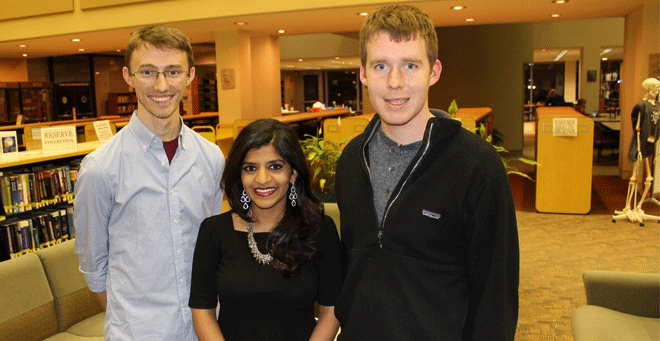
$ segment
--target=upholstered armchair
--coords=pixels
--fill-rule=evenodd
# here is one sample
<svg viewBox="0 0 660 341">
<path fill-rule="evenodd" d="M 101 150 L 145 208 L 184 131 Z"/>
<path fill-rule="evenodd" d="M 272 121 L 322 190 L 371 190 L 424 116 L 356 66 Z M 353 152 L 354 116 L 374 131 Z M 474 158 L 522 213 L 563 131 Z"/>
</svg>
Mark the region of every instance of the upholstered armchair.
<svg viewBox="0 0 660 341">
<path fill-rule="evenodd" d="M 583 277 L 587 301 L 587 305 L 578 308 L 574 313 L 572 319 L 572 328 L 575 341 L 640 340 L 660 340 L 660 321 L 659 317 L 660 301 L 660 274 L 633 273 L 591 270 L 584 272 Z"/>
</svg>

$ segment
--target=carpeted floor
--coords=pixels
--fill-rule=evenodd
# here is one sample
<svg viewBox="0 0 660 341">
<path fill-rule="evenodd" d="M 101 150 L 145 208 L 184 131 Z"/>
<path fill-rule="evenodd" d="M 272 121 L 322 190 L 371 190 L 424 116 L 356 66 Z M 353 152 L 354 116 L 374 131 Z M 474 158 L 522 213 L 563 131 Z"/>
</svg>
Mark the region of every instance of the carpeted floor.
<svg viewBox="0 0 660 341">
<path fill-rule="evenodd" d="M 648 222 L 643 226 L 623 220 L 613 223 L 611 219 L 615 209 L 620 210 L 625 206 L 627 181 L 614 176 L 594 176 L 592 184 L 592 202 L 590 215 L 551 214 L 535 213 L 535 186 L 533 182 L 512 176 L 511 181 L 517 213 L 520 244 L 520 311 L 516 340 L 531 341 L 573 340 L 571 326 L 571 317 L 576 308 L 586 303 L 582 275 L 583 271 L 592 269 L 655 273 L 660 272 L 660 223 Z M 658 207 L 653 204 L 645 204 L 643 208 L 648 214 L 660 214 Z"/>
</svg>

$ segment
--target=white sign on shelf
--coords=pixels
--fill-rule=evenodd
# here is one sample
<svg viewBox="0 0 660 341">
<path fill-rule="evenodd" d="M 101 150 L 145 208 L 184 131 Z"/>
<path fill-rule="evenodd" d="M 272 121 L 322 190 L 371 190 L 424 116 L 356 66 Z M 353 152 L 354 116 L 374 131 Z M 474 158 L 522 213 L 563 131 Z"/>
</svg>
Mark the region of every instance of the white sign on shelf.
<svg viewBox="0 0 660 341">
<path fill-rule="evenodd" d="M 111 139 L 113 135 L 109 120 L 104 120 L 100 121 L 97 121 L 93 122 L 94 128 L 99 141 L 103 143 L 104 143 Z"/>
<path fill-rule="evenodd" d="M 57 126 L 55 127 L 41 128 L 41 136 L 43 149 L 43 153 L 72 152 L 77 151 L 77 141 L 76 126 Z"/>
<path fill-rule="evenodd" d="M 576 117 L 571 118 L 553 118 L 553 136 L 577 136 L 578 128 L 578 122 Z"/>
</svg>

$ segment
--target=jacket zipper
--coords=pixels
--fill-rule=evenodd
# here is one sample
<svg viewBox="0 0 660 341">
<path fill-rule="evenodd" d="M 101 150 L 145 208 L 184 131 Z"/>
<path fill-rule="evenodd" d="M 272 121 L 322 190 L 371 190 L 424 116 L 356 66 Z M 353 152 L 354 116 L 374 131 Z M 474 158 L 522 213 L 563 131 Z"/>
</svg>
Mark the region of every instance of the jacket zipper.
<svg viewBox="0 0 660 341">
<path fill-rule="evenodd" d="M 418 166 L 421 161 L 425 156 L 427 152 L 430 145 L 431 136 L 433 125 L 435 123 L 431 123 L 429 127 L 429 135 L 425 145 L 424 150 L 422 154 L 417 160 L 413 168 L 405 180 L 394 198 L 387 207 L 380 226 L 378 234 L 378 243 L 380 248 L 383 248 L 382 242 L 382 238 L 385 222 L 387 218 L 390 209 L 393 203 L 397 200 L 400 193 Z"/>
</svg>

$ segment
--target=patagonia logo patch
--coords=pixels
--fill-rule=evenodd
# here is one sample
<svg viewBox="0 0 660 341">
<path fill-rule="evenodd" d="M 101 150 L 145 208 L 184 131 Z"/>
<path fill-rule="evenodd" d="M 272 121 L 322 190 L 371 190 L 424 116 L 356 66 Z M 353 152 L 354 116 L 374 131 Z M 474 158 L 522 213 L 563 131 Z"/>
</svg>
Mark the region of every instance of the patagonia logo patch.
<svg viewBox="0 0 660 341">
<path fill-rule="evenodd" d="M 437 219 L 436 220 L 441 218 L 441 215 L 437 213 L 432 212 L 427 210 L 422 210 L 422 214 L 425 216 L 435 219 Z"/>
</svg>

